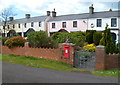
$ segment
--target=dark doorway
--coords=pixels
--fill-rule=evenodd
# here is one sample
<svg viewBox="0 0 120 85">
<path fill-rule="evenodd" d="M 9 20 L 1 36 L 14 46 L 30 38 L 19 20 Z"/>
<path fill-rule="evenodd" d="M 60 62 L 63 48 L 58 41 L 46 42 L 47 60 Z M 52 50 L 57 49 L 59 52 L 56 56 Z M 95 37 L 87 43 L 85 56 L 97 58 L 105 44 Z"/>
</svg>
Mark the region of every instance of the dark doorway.
<svg viewBox="0 0 120 85">
<path fill-rule="evenodd" d="M 11 30 L 7 33 L 7 37 L 13 36 L 16 35 L 16 31 L 15 30 Z"/>
<path fill-rule="evenodd" d="M 29 28 L 24 34 L 24 37 L 27 37 L 28 34 L 32 32 L 36 32 L 35 31 L 33 28 Z"/>
<path fill-rule="evenodd" d="M 68 31 L 64 29 L 61 29 L 57 32 L 68 32 Z"/>
<path fill-rule="evenodd" d="M 112 38 L 114 42 L 115 44 L 116 42 L 116 34 L 114 33 L 110 33 L 112 34 Z"/>
</svg>

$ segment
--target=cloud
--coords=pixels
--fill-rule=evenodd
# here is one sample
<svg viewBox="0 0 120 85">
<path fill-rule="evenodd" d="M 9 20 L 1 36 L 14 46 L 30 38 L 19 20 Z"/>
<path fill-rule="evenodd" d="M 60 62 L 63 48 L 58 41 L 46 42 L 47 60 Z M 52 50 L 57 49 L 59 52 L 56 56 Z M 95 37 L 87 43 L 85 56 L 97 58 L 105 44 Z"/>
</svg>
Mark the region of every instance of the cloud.
<svg viewBox="0 0 120 85">
<path fill-rule="evenodd" d="M 106 3 L 102 2 L 96 2 L 96 0 L 0 0 L 0 10 L 1 10 L 8 7 L 12 5 L 13 6 L 16 8 L 17 11 L 18 9 L 22 12 L 36 13 L 41 15 L 45 15 L 47 10 L 48 10 L 52 11 L 55 7 L 57 14 L 57 15 L 72 14 L 81 13 L 85 13 L 89 11 L 88 7 L 92 4 L 94 4 L 95 11 L 104 11 L 109 9 L 110 7 L 111 6 L 107 6 Z M 97 0 L 100 1 L 104 1 L 102 0 Z M 109 0 L 111 1 L 113 0 Z"/>
</svg>

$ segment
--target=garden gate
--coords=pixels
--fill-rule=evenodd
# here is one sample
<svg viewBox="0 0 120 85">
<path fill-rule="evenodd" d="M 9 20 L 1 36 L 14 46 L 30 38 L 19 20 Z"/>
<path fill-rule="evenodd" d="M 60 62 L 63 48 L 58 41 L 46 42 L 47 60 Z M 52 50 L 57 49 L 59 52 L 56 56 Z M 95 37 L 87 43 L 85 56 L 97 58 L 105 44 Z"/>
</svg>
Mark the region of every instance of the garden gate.
<svg viewBox="0 0 120 85">
<path fill-rule="evenodd" d="M 75 60 L 74 64 L 76 68 L 86 69 L 93 70 L 95 69 L 95 63 L 96 57 L 95 56 L 95 52 L 81 51 L 75 51 L 75 55 L 74 60 L 75 58 L 74 62 Z"/>
</svg>

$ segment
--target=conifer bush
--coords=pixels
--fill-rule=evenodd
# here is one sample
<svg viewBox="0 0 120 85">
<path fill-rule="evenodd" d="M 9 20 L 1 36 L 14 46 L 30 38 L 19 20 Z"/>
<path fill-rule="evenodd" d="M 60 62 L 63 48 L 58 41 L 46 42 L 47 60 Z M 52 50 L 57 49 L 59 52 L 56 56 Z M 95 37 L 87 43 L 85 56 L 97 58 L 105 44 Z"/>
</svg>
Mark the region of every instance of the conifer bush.
<svg viewBox="0 0 120 85">
<path fill-rule="evenodd" d="M 100 45 L 104 45 L 105 47 L 106 52 L 107 54 L 110 53 L 119 53 L 118 47 L 117 46 L 114 42 L 112 38 L 112 36 L 110 30 L 109 28 L 108 30 L 108 25 L 106 25 L 106 27 L 102 36 L 101 40 L 100 41 Z"/>
</svg>

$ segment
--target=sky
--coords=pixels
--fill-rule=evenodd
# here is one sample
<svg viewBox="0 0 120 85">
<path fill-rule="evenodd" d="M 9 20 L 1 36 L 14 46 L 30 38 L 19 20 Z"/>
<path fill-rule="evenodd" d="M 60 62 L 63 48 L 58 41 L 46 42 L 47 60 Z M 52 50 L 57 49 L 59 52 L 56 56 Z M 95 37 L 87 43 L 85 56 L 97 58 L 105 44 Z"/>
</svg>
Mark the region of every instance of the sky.
<svg viewBox="0 0 120 85">
<path fill-rule="evenodd" d="M 15 19 L 24 18 L 25 16 L 25 14 L 31 14 L 32 17 L 37 16 L 39 16 L 46 15 L 46 11 L 53 11 L 54 7 L 57 13 L 57 15 L 62 15 L 73 14 L 88 13 L 89 11 L 89 7 L 92 3 L 93 4 L 95 12 L 104 11 L 108 11 L 111 7 L 113 11 L 114 10 L 118 10 L 118 1 L 120 1 L 120 0 L 0 0 L 0 13 L 3 9 L 7 8 L 12 7 L 13 12 L 16 14 Z"/>
</svg>

